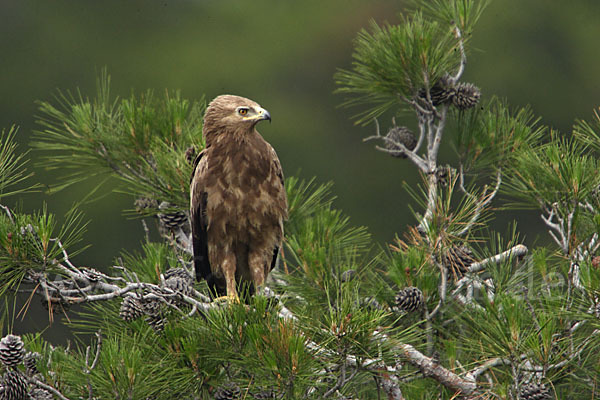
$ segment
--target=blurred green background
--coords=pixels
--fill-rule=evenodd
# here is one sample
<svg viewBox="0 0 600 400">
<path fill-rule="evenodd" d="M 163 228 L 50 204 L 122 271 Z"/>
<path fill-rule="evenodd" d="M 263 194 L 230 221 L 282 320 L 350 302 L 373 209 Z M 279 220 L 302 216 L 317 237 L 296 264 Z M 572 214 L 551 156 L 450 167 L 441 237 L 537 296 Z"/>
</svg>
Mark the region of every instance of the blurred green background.
<svg viewBox="0 0 600 400">
<path fill-rule="evenodd" d="M 415 203 L 402 187 L 404 181 L 414 184 L 419 181 L 415 168 L 407 160 L 395 159 L 374 150 L 372 144 L 362 143 L 362 138 L 373 133 L 373 126 L 356 127 L 350 118 L 356 110 L 337 107 L 344 99 L 334 93 L 333 75 L 337 68 L 350 68 L 353 39 L 359 29 L 368 25 L 369 20 L 397 22 L 403 1 L 314 0 L 294 1 L 188 0 L 98 1 L 86 0 L 25 0 L 0 2 L 0 127 L 20 125 L 19 138 L 24 150 L 36 125 L 37 100 L 51 100 L 57 91 L 80 88 L 82 95 L 94 96 L 97 73 L 105 66 L 112 77 L 113 94 L 122 96 L 152 88 L 159 92 L 167 89 L 181 89 L 184 98 L 199 99 L 204 93 L 208 100 L 221 93 L 239 94 L 254 99 L 270 111 L 274 122 L 260 125 L 258 130 L 276 147 L 286 174 L 335 182 L 336 206 L 344 210 L 356 225 L 367 225 L 379 243 L 389 242 L 397 231 L 400 235 L 414 220 L 408 206 Z M 544 123 L 568 133 L 575 118 L 589 119 L 600 102 L 600 53 L 597 46 L 600 35 L 600 2 L 596 0 L 575 0 L 568 2 L 494 0 L 483 16 L 474 33 L 465 79 L 481 87 L 484 99 L 494 94 L 507 98 L 512 105 L 531 105 Z M 106 269 L 122 249 L 135 250 L 144 238 L 140 221 L 126 217 L 121 210 L 132 208 L 132 199 L 115 193 L 82 207 L 91 222 L 85 240 L 94 245 L 78 257 L 78 263 Z M 37 209 L 45 202 L 59 216 L 89 191 L 91 183 L 53 195 L 35 194 L 18 199 L 26 211 Z M 502 213 L 493 225 L 503 232 L 511 219 L 517 219 L 529 241 L 544 233 L 542 222 L 535 213 Z M 36 165 L 36 178 L 49 185 L 57 178 Z M 398 122 L 416 128 L 410 114 Z M 447 147 L 441 157 L 450 161 L 453 151 Z M 390 125 L 389 116 L 381 121 L 383 129 Z"/>
</svg>

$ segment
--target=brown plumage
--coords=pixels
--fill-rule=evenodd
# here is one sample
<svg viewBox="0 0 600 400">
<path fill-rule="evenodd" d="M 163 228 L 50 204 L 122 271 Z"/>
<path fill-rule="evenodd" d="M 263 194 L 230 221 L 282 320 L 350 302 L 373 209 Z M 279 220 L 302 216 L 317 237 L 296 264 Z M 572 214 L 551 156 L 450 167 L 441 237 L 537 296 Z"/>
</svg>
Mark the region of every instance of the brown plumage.
<svg viewBox="0 0 600 400">
<path fill-rule="evenodd" d="M 270 114 L 255 102 L 239 96 L 222 95 L 217 97 L 209 104 L 204 117 L 203 134 L 206 144 L 205 149 L 197 156 L 191 182 L 191 218 L 195 271 L 198 279 L 206 279 L 209 285 L 217 294 L 237 297 L 236 283 L 249 283 L 251 292 L 263 285 L 269 272 L 274 267 L 283 237 L 283 224 L 287 217 L 287 201 L 281 165 L 274 150 L 254 128 L 260 120 L 270 120 Z"/>
</svg>

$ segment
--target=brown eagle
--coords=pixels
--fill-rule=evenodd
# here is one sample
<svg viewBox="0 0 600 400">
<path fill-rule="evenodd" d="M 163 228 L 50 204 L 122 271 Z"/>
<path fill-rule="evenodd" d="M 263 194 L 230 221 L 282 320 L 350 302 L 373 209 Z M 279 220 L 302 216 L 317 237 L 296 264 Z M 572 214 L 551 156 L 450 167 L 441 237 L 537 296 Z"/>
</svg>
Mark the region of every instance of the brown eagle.
<svg viewBox="0 0 600 400">
<path fill-rule="evenodd" d="M 255 128 L 258 121 L 271 120 L 269 112 L 250 99 L 232 95 L 220 95 L 211 102 L 205 112 L 203 130 L 206 147 L 195 159 L 190 189 L 191 224 L 195 271 L 197 279 L 206 279 L 212 290 L 221 296 L 225 294 L 232 299 L 237 299 L 237 284 L 248 283 L 251 293 L 260 288 L 275 265 L 283 236 L 283 224 L 287 217 L 287 201 L 281 164 L 273 147 L 265 141 Z"/>
</svg>

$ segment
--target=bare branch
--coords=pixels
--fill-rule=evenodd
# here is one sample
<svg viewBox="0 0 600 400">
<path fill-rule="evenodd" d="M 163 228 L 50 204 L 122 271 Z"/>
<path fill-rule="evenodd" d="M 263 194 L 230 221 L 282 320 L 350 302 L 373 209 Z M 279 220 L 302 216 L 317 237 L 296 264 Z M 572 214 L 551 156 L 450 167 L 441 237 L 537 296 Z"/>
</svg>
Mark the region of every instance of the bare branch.
<svg viewBox="0 0 600 400">
<path fill-rule="evenodd" d="M 547 217 L 542 214 L 541 217 L 545 224 L 550 228 L 549 233 L 550 235 L 557 244 L 560 247 L 564 254 L 568 254 L 568 241 L 566 233 L 564 229 L 564 221 L 556 212 L 557 205 L 553 204 L 551 209 L 549 210 L 545 207 L 543 207 L 545 211 L 549 214 Z M 556 218 L 558 221 L 558 223 L 552 221 Z M 560 240 L 556 235 L 557 233 L 560 237 Z"/>
<path fill-rule="evenodd" d="M 417 141 L 417 143 L 414 149 L 413 150 L 414 153 L 417 153 L 419 150 L 424 140 L 425 136 L 425 125 L 419 121 L 419 137 Z"/>
<path fill-rule="evenodd" d="M 35 377 L 29 377 L 27 378 L 30 383 L 48 391 L 52 393 L 60 399 L 63 400 L 71 400 L 65 396 L 59 391 L 55 388 L 47 384 L 46 384 Z"/>
<path fill-rule="evenodd" d="M 429 174 L 427 178 L 428 190 L 428 195 L 427 208 L 423 216 L 419 225 L 419 231 L 423 231 L 426 232 L 429 226 L 429 222 L 433 216 L 436 207 L 437 189 L 437 177 L 435 176 L 435 172 Z"/>
<path fill-rule="evenodd" d="M 446 121 L 448 106 L 444 105 L 442 108 L 438 122 L 434 130 L 435 134 L 434 136 L 433 143 L 430 143 L 431 149 L 428 154 L 428 159 L 429 163 L 430 171 L 434 171 L 431 168 L 434 167 L 437 162 L 437 158 Z"/>
<path fill-rule="evenodd" d="M 89 360 L 91 348 L 91 346 L 86 346 L 85 365 L 86 365 L 83 372 L 88 376 L 96 366 L 99 359 L 100 351 L 101 351 L 102 339 L 101 330 L 96 333 L 97 340 L 96 351 L 93 362 L 90 364 Z M 88 399 L 91 400 L 93 399 L 93 388 L 90 381 L 89 376 L 87 380 L 88 394 Z"/>
<path fill-rule="evenodd" d="M 408 344 L 399 343 L 398 348 L 411 364 L 420 369 L 425 376 L 434 378 L 438 382 L 451 389 L 459 391 L 464 394 L 472 394 L 477 388 L 476 380 L 468 375 L 464 378 L 445 368 L 430 358 L 421 353 L 412 346 Z"/>
<path fill-rule="evenodd" d="M 432 312 L 428 314 L 427 319 L 429 322 L 434 318 L 441 308 L 441 307 L 445 301 L 446 297 L 447 289 L 447 277 L 448 271 L 446 267 L 441 263 L 437 263 L 440 270 L 441 277 L 440 282 L 438 286 L 438 292 L 439 298 L 438 303 Z"/>
<path fill-rule="evenodd" d="M 482 271 L 489 264 L 493 263 L 498 264 L 509 258 L 514 257 L 524 257 L 528 251 L 527 247 L 521 244 L 519 244 L 501 253 L 483 260 L 479 262 L 471 264 L 467 271 L 472 273 Z"/>
<path fill-rule="evenodd" d="M 494 189 L 491 193 L 487 194 L 487 187 L 484 188 L 483 193 L 480 200 L 476 200 L 477 204 L 476 210 L 471 218 L 461 231 L 456 234 L 459 236 L 461 236 L 469 232 L 480 217 L 483 210 L 493 199 L 496 195 L 498 191 L 501 184 L 501 170 L 498 170 L 497 174 L 496 183 Z M 462 165 L 460 167 L 460 181 L 459 185 L 462 191 L 469 197 L 473 199 L 476 197 L 474 194 L 470 193 L 465 189 L 464 184 L 464 177 Z"/>
<path fill-rule="evenodd" d="M 396 156 L 401 155 L 406 155 L 421 171 L 426 172 L 426 164 L 424 159 L 417 154 L 418 146 L 413 149 L 412 151 L 406 148 L 406 146 L 402 143 L 397 142 L 390 138 L 381 135 L 380 128 L 379 124 L 377 119 L 374 119 L 376 127 L 376 134 L 363 139 L 363 142 L 367 142 L 373 140 L 381 140 L 386 143 L 393 145 L 396 149 L 390 149 L 377 146 L 376 147 L 377 150 Z"/>
<path fill-rule="evenodd" d="M 458 69 L 455 75 L 450 77 L 450 81 L 453 85 L 457 83 L 461 77 L 464 71 L 467 62 L 465 49 L 464 46 L 464 41 L 460 29 L 455 25 L 454 32 L 455 36 L 458 40 L 458 44 L 461 57 L 461 61 Z"/>
<path fill-rule="evenodd" d="M 390 374 L 384 373 L 382 380 L 382 387 L 388 396 L 388 399 L 393 400 L 405 400 L 399 386 L 399 378 L 394 374 Z"/>
<path fill-rule="evenodd" d="M 509 359 L 501 358 L 494 358 L 489 360 L 472 370 L 465 374 L 475 380 L 482 374 L 486 372 L 490 369 L 498 366 L 511 364 L 511 361 Z"/>
<path fill-rule="evenodd" d="M 1 204 L 0 203 L 0 208 L 2 208 L 6 213 L 11 223 L 14 224 L 15 222 L 11 211 L 10 208 Z"/>
</svg>

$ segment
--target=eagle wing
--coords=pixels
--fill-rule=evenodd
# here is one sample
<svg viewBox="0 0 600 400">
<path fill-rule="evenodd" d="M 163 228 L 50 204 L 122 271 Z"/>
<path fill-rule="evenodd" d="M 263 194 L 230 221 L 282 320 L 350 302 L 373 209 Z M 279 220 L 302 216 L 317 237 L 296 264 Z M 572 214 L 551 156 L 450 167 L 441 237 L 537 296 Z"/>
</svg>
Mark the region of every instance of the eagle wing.
<svg viewBox="0 0 600 400">
<path fill-rule="evenodd" d="M 207 193 L 205 189 L 205 175 L 208 162 L 207 149 L 203 149 L 198 155 L 194 161 L 194 168 L 191 179 L 190 202 L 190 209 L 193 249 L 194 255 L 194 263 L 197 280 L 206 279 L 210 286 L 214 280 L 211 269 L 208 256 L 208 250 L 207 229 L 208 223 L 206 211 L 207 203 Z"/>
<path fill-rule="evenodd" d="M 274 200 L 281 203 L 279 208 L 283 211 L 282 213 L 282 217 L 280 222 L 281 226 L 281 235 L 283 239 L 283 224 L 288 218 L 287 209 L 287 197 L 285 188 L 284 177 L 282 167 L 276 152 L 272 146 L 268 144 L 269 148 L 269 154 L 272 161 L 271 173 L 275 175 L 276 179 L 276 184 L 280 184 L 280 189 L 279 198 Z M 276 266 L 281 244 L 280 244 L 276 245 L 273 252 L 273 256 L 270 268 L 272 271 Z"/>
</svg>

